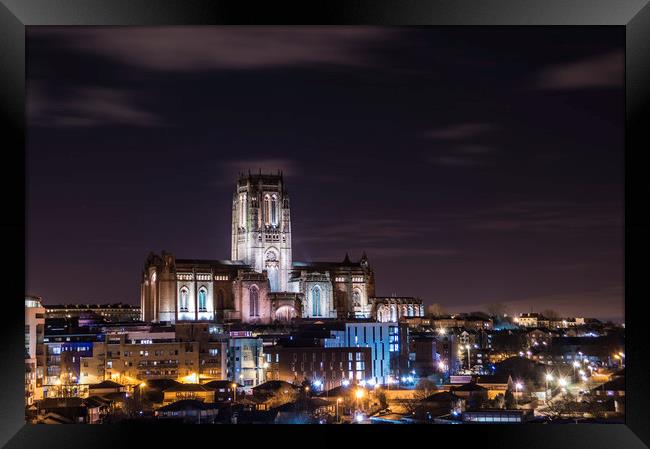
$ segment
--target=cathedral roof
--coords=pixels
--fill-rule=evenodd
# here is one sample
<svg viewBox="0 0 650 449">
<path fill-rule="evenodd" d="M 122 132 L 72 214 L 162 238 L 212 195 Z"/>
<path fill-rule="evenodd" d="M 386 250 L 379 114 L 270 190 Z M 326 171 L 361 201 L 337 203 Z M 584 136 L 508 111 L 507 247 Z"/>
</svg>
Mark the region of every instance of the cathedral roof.
<svg viewBox="0 0 650 449">
<path fill-rule="evenodd" d="M 224 260 L 197 259 L 176 259 L 175 261 L 177 266 L 180 265 L 189 265 L 194 266 L 213 267 L 236 268 L 250 268 L 250 266 L 246 264 L 242 261 Z"/>
</svg>

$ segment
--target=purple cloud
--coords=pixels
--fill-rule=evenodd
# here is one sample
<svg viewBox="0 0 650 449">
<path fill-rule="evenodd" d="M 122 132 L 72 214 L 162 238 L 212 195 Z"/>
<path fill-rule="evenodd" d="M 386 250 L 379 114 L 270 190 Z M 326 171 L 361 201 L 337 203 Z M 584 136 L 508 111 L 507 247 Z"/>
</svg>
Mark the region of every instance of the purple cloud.
<svg viewBox="0 0 650 449">
<path fill-rule="evenodd" d="M 70 127 L 85 127 L 109 125 L 158 126 L 162 124 L 161 119 L 156 115 L 143 109 L 135 104 L 134 97 L 130 92 L 114 89 L 95 87 L 87 87 L 74 89 L 62 98 L 55 98 L 45 95 L 42 88 L 37 84 L 29 83 L 27 94 L 27 114 L 29 124 L 35 126 Z"/>
<path fill-rule="evenodd" d="M 568 63 L 554 65 L 544 70 L 540 73 L 535 86 L 540 89 L 555 90 L 607 87 L 622 87 L 624 83 L 624 53 L 617 51 L 591 57 Z"/>
<path fill-rule="evenodd" d="M 330 64 L 350 66 L 373 65 L 368 50 L 369 46 L 390 38 L 396 31 L 383 28 L 369 27 L 332 27 L 220 26 L 216 27 L 179 27 L 97 28 L 29 28 L 28 33 L 35 37 L 44 36 L 63 40 L 69 47 L 109 57 L 129 65 L 164 71 L 190 71 L 206 69 L 235 69 L 239 70 L 312 64 Z"/>
<path fill-rule="evenodd" d="M 495 129 L 493 125 L 485 123 L 464 123 L 434 130 L 428 132 L 424 135 L 430 138 L 446 140 L 460 140 L 473 138 L 483 134 L 488 131 Z"/>
</svg>

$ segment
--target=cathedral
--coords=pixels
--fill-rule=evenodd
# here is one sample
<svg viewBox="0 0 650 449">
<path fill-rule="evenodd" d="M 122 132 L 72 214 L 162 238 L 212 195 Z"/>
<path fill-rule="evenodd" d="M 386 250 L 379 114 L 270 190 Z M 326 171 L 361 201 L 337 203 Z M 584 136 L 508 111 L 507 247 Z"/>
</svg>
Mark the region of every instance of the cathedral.
<svg viewBox="0 0 650 449">
<path fill-rule="evenodd" d="M 142 275 L 141 292 L 141 305 L 143 320 L 152 322 L 207 321 L 234 321 L 263 324 L 287 321 L 297 318 L 337 319 L 372 318 L 382 321 L 396 321 L 403 316 L 423 316 L 422 300 L 414 298 L 375 297 L 375 280 L 365 252 L 359 261 L 352 261 L 347 254 L 341 262 L 296 262 L 292 260 L 290 202 L 282 174 L 240 174 L 233 197 L 232 212 L 231 260 L 179 259 L 165 250 L 160 255 L 152 253 L 147 257 Z"/>
</svg>

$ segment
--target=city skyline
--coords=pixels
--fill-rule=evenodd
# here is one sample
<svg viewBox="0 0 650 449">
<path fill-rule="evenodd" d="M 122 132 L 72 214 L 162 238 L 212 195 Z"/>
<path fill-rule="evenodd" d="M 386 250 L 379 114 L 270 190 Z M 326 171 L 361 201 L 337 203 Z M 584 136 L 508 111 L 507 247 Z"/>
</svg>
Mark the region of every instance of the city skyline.
<svg viewBox="0 0 650 449">
<path fill-rule="evenodd" d="M 623 319 L 623 31 L 598 28 L 583 30 L 467 30 L 375 28 L 282 28 L 237 29 L 174 28 L 104 29 L 28 28 L 27 255 L 27 290 L 49 302 L 138 303 L 141 262 L 150 251 L 170 250 L 180 257 L 229 259 L 232 183 L 239 170 L 283 171 L 292 200 L 294 260 L 342 260 L 346 252 L 357 261 L 365 250 L 378 278 L 377 293 L 419 296 L 427 304 L 440 303 L 451 311 L 474 311 L 492 303 L 509 303 L 512 313 L 556 309 L 560 314 Z"/>
</svg>

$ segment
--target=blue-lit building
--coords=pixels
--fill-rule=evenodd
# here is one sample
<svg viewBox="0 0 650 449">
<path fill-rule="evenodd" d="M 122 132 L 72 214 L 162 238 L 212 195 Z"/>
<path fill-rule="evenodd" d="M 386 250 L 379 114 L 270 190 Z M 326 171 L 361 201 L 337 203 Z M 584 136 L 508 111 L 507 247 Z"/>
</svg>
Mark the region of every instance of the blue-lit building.
<svg viewBox="0 0 650 449">
<path fill-rule="evenodd" d="M 365 380 L 385 384 L 396 377 L 400 347 L 399 330 L 397 323 L 361 322 L 351 322 L 337 323 L 337 326 L 330 330 L 330 338 L 325 339 L 324 347 L 367 347 L 371 349 L 371 356 L 372 378 Z"/>
</svg>

